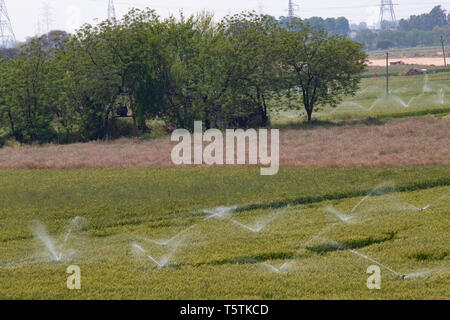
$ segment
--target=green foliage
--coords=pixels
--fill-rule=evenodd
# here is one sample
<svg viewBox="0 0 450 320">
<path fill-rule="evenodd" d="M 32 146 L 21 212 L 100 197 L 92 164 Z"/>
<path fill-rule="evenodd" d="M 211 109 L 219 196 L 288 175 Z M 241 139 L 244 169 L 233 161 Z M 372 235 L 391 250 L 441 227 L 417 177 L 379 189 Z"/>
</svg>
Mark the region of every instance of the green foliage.
<svg viewBox="0 0 450 320">
<path fill-rule="evenodd" d="M 354 40 L 364 44 L 365 49 L 385 49 L 393 47 L 406 47 L 429 46 L 436 46 L 441 45 L 440 39 L 442 35 L 448 44 L 450 41 L 450 26 L 449 21 L 445 12 L 440 6 L 435 6 L 430 13 L 417 16 L 414 15 L 407 19 L 401 19 L 398 26 L 398 30 L 385 30 L 377 33 L 375 30 L 363 29 L 358 31 Z"/>
<path fill-rule="evenodd" d="M 365 69 L 368 55 L 361 51 L 362 45 L 352 41 L 342 36 L 331 35 L 323 31 L 316 31 L 301 23 L 295 22 L 289 28 L 280 30 L 281 46 L 281 61 L 285 74 L 285 78 L 291 88 L 296 89 L 306 111 L 309 122 L 316 106 L 328 104 L 334 106 L 341 102 L 345 95 L 353 95 L 357 91 L 362 73 Z"/>
<path fill-rule="evenodd" d="M 401 19 L 399 22 L 399 30 L 402 31 L 420 30 L 425 31 L 432 31 L 435 27 L 439 27 L 447 25 L 448 23 L 446 11 L 439 5 L 433 8 L 428 14 L 413 15 L 408 19 Z"/>
<path fill-rule="evenodd" d="M 313 17 L 305 19 L 285 17 L 280 17 L 280 21 L 286 28 L 294 21 L 300 22 L 313 28 L 317 30 L 322 29 L 330 33 L 335 34 L 345 35 L 349 34 L 350 30 L 350 25 L 349 21 L 345 17 L 333 18 L 326 18 L 326 19 L 319 17 Z"/>
<path fill-rule="evenodd" d="M 122 20 L 105 21 L 95 25 L 85 25 L 73 35 L 55 31 L 26 43 L 20 50 L 18 57 L 0 62 L 0 128 L 21 143 L 46 142 L 67 143 L 119 137 L 122 133 L 128 136 L 130 130 L 117 120 L 130 117 L 133 135 L 150 134 L 148 123 L 154 120 L 163 120 L 169 128 L 192 128 L 194 120 L 203 120 L 206 128 L 252 127 L 267 126 L 270 121 L 270 101 L 281 91 L 292 87 L 295 76 L 284 67 L 288 65 L 283 59 L 283 50 L 291 51 L 294 46 L 305 51 L 284 59 L 306 59 L 314 51 L 320 52 L 307 62 L 311 67 L 316 84 L 311 88 L 318 93 L 303 100 L 308 110 L 318 103 L 339 101 L 340 95 L 351 93 L 358 80 L 355 76 L 359 71 L 360 46 L 342 36 L 332 36 L 321 30 L 300 27 L 296 30 L 284 30 L 281 22 L 269 16 L 244 13 L 225 18 L 218 23 L 214 23 L 211 15 L 205 13 L 195 16 L 162 19 L 149 9 L 142 11 L 133 8 Z M 331 56 L 335 57 L 333 65 L 322 63 Z M 325 90 L 332 90 L 333 95 L 327 94 Z"/>
<path fill-rule="evenodd" d="M 385 97 L 386 83 L 383 74 L 386 68 L 370 68 L 360 83 L 360 88 L 353 97 L 345 97 L 343 102 L 336 107 L 326 105 L 320 108 L 315 116 L 316 124 L 320 125 L 322 121 L 326 123 L 344 120 L 351 120 L 372 118 L 377 120 L 410 117 L 419 117 L 427 115 L 436 115 L 442 118 L 450 113 L 450 103 L 447 99 L 439 100 L 438 95 L 442 88 L 444 88 L 450 79 L 450 74 L 447 69 L 435 68 L 429 68 L 427 78 L 423 75 L 411 76 L 401 76 L 395 75 L 408 68 L 403 65 L 391 66 L 390 88 L 391 92 L 391 97 Z M 271 120 L 274 128 L 309 126 L 302 121 L 307 116 L 297 95 L 287 91 L 282 93 L 270 101 L 272 108 Z M 430 88 L 430 92 L 423 92 L 426 78 L 427 84 Z M 407 109 L 400 102 L 409 103 Z M 381 76 L 377 78 L 373 75 L 375 71 Z"/>
<path fill-rule="evenodd" d="M 17 58 L 2 62 L 1 65 L 2 88 L 0 89 L 2 97 L 0 110 L 2 117 L 6 117 L 9 125 L 11 135 L 18 141 L 28 143 L 36 141 L 41 143 L 53 140 L 54 132 L 52 126 L 52 101 L 49 95 L 52 89 L 49 84 L 49 73 L 51 69 L 51 57 L 52 51 L 43 49 L 46 44 L 45 39 L 40 38 L 31 41 L 22 51 Z"/>
</svg>

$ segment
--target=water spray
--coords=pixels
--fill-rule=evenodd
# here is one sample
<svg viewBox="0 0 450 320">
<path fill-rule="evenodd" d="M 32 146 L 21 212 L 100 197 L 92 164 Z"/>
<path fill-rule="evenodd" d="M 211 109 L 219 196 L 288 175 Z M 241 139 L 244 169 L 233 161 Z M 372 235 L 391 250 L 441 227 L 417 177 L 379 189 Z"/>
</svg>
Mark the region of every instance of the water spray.
<svg viewBox="0 0 450 320">
<path fill-rule="evenodd" d="M 422 91 L 424 92 L 422 93 L 427 93 L 432 91 L 432 90 L 428 83 L 429 81 L 428 73 L 425 73 L 424 80 L 424 86 Z"/>
<path fill-rule="evenodd" d="M 179 238 L 186 233 L 197 226 L 199 225 L 197 224 L 195 224 L 185 229 L 174 236 L 168 240 L 164 241 L 157 241 L 155 240 L 142 237 L 140 238 L 143 240 L 160 246 L 165 247 L 170 246 L 175 240 Z"/>
<path fill-rule="evenodd" d="M 237 206 L 234 206 L 230 207 L 220 207 L 210 210 L 204 210 L 203 213 L 210 215 L 204 219 L 206 220 L 217 217 L 218 218 L 222 218 L 230 214 L 235 212 L 237 210 Z"/>
<path fill-rule="evenodd" d="M 413 205 L 410 206 L 412 206 L 418 211 L 425 211 L 429 209 L 437 202 L 443 199 L 449 195 L 450 195 L 450 193 L 448 193 L 436 199 L 427 205 L 422 208 L 417 207 Z"/>
<path fill-rule="evenodd" d="M 365 259 L 374 263 L 384 268 L 392 273 L 398 277 L 402 278 L 403 280 L 404 275 L 402 275 L 391 268 L 379 262 L 372 258 L 371 258 L 364 254 L 360 252 L 353 249 L 350 249 L 349 251 L 354 254 Z"/>
<path fill-rule="evenodd" d="M 156 260 L 153 256 L 149 255 L 145 249 L 141 246 L 135 243 L 132 243 L 132 249 L 136 250 L 140 252 L 146 256 L 149 260 L 156 264 L 158 269 L 160 269 L 166 267 L 167 264 L 174 253 L 176 249 L 176 248 L 171 252 L 167 255 L 164 256 L 160 261 Z"/>
<path fill-rule="evenodd" d="M 425 277 L 431 275 L 435 273 L 442 272 L 448 272 L 450 269 L 450 268 L 445 268 L 447 269 L 442 269 L 428 270 L 420 271 L 412 273 L 405 275 L 402 276 L 402 280 L 413 280 L 413 279 Z"/>
<path fill-rule="evenodd" d="M 345 214 L 334 209 L 333 207 L 329 206 L 328 206 L 326 210 L 330 213 L 335 215 L 340 221 L 344 223 L 348 223 L 357 218 L 353 216 L 349 216 Z"/>
<path fill-rule="evenodd" d="M 377 191 L 385 187 L 389 186 L 393 186 L 393 183 L 389 182 L 384 182 L 378 185 L 374 188 L 363 198 L 354 206 L 350 212 L 350 213 L 354 213 L 357 208 L 368 199 L 375 194 L 376 194 Z"/>
<path fill-rule="evenodd" d="M 286 261 L 282 266 L 278 268 L 270 264 L 266 263 L 262 263 L 263 266 L 276 273 L 280 273 L 288 271 L 286 269 L 291 265 L 291 261 Z"/>
<path fill-rule="evenodd" d="M 262 219 L 258 219 L 260 220 L 253 226 L 250 226 L 239 222 L 231 218 L 231 222 L 239 226 L 252 232 L 257 233 L 261 232 L 265 227 L 271 223 L 277 218 L 281 215 L 285 213 L 287 208 L 291 206 L 287 206 L 281 213 L 277 214 L 270 214 Z"/>
<path fill-rule="evenodd" d="M 54 263 L 55 262 L 60 262 L 62 257 L 62 252 L 59 252 L 56 248 L 53 241 L 49 235 L 48 234 L 46 229 L 44 225 L 37 221 L 35 223 L 35 227 L 33 232 L 35 237 L 41 241 L 45 246 L 53 258 Z"/>
</svg>

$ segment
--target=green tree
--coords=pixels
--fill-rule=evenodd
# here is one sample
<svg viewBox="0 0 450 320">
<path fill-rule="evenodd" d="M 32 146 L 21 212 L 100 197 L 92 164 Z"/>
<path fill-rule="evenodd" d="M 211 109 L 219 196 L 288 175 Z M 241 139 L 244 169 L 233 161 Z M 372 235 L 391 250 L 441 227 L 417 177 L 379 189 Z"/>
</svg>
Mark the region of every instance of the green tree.
<svg viewBox="0 0 450 320">
<path fill-rule="evenodd" d="M 48 76 L 50 68 L 50 62 L 51 58 L 50 51 L 43 49 L 47 44 L 45 38 L 37 38 L 32 40 L 22 48 L 18 57 L 7 62 L 3 62 L 2 83 L 2 114 L 7 116 L 10 128 L 10 133 L 16 140 L 24 143 L 39 142 L 47 142 L 52 140 L 55 133 L 52 126 L 53 118 L 51 101 L 48 97 L 52 89 Z"/>
<path fill-rule="evenodd" d="M 311 121 L 315 106 L 329 104 L 333 106 L 337 105 L 345 95 L 354 94 L 358 88 L 361 74 L 365 68 L 367 57 L 366 53 L 362 51 L 362 44 L 349 40 L 342 36 L 328 34 L 324 31 L 318 31 L 306 26 L 297 24 L 293 28 L 281 31 L 281 44 L 282 50 L 281 63 L 286 73 L 287 83 L 291 89 L 297 89 L 300 93 L 301 100 L 307 113 L 308 121 Z"/>
<path fill-rule="evenodd" d="M 107 45 L 103 35 L 100 32 L 101 26 L 94 27 L 86 24 L 71 40 L 67 45 L 64 55 L 63 87 L 67 97 L 67 108 L 75 113 L 79 126 L 78 130 L 81 140 L 86 141 L 107 138 L 108 134 L 112 128 L 115 120 L 115 102 L 120 93 L 120 88 L 121 80 L 114 60 L 114 56 L 106 49 Z"/>
<path fill-rule="evenodd" d="M 266 126 L 269 122 L 269 111 L 268 101 L 281 87 L 279 62 L 280 50 L 279 41 L 280 23 L 269 16 L 259 15 L 249 12 L 230 17 L 224 20 L 224 32 L 231 45 L 226 55 L 228 68 L 227 73 L 231 75 L 230 83 L 232 91 L 230 93 L 236 97 L 235 105 L 240 106 L 237 116 L 247 118 L 254 125 Z"/>
<path fill-rule="evenodd" d="M 179 21 L 173 16 L 165 21 L 166 28 L 165 37 L 169 59 L 166 61 L 164 83 L 164 93 L 167 103 L 161 115 L 167 122 L 178 127 L 187 128 L 192 128 L 195 120 L 206 119 L 206 126 L 209 126 L 209 113 L 216 108 L 218 99 L 222 93 L 223 87 L 221 72 L 221 57 L 217 52 L 219 34 L 217 28 L 213 23 L 210 15 L 204 14 L 196 17 L 192 16 L 186 18 L 182 15 Z"/>
<path fill-rule="evenodd" d="M 434 27 L 439 26 L 437 27 L 443 26 L 448 24 L 447 15 L 445 10 L 439 5 L 434 7 L 429 13 L 418 15 L 413 15 L 406 19 L 401 19 L 399 22 L 399 31 L 410 31 L 415 29 L 423 31 L 431 31 Z"/>
<path fill-rule="evenodd" d="M 67 104 L 66 108 L 72 110 L 77 116 L 81 136 L 83 140 L 102 139 L 115 136 L 118 127 L 118 113 L 127 115 L 130 110 L 133 121 L 134 134 L 147 130 L 146 119 L 157 116 L 163 104 L 162 100 L 164 95 L 162 87 L 164 68 L 160 65 L 166 54 L 161 48 L 163 43 L 160 20 L 152 10 L 132 10 L 120 21 L 105 21 L 95 26 L 86 25 L 67 43 L 63 56 L 62 63 L 64 64 L 63 81 L 67 99 Z"/>
</svg>

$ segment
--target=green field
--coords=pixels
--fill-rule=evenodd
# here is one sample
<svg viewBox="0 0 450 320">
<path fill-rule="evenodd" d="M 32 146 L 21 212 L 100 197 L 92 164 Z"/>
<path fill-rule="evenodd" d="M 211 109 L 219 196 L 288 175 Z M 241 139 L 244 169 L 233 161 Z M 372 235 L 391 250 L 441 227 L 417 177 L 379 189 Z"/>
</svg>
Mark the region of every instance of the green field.
<svg viewBox="0 0 450 320">
<path fill-rule="evenodd" d="M 416 167 L 399 169 L 282 169 L 277 176 L 261 177 L 258 169 L 244 168 L 96 170 L 0 170 L 0 299 L 87 299 L 110 298 L 133 299 L 380 299 L 448 299 L 450 224 L 448 206 L 450 198 L 450 167 Z M 369 290 L 366 285 L 368 266 L 376 264 L 366 258 L 372 259 L 392 270 L 382 267 L 382 290 Z M 80 265 L 82 276 L 82 289 L 71 291 L 66 288 L 66 268 L 70 265 Z M 220 206 L 237 206 L 237 211 L 224 216 L 212 217 L 203 211 Z M 43 231 L 36 229 L 37 220 L 44 225 L 60 259 L 56 260 L 44 243 Z M 146 256 L 150 255 L 158 261 L 169 253 L 170 258 L 162 269 Z M 167 240 L 181 233 L 167 247 L 151 242 Z M 354 218 L 344 223 L 332 210 Z M 409 275 L 408 280 L 401 280 L 400 275 Z M 285 264 L 280 273 L 275 270 Z M 136 249 L 138 244 L 146 253 Z"/>
<path fill-rule="evenodd" d="M 366 78 L 362 79 L 360 89 L 354 97 L 346 97 L 340 105 L 335 108 L 329 106 L 319 107 L 313 117 L 318 120 L 327 121 L 352 119 L 374 117 L 378 118 L 416 116 L 428 114 L 439 114 L 445 116 L 450 114 L 450 72 L 435 72 L 431 70 L 428 75 L 406 76 L 399 76 L 395 75 L 390 78 L 390 96 L 386 98 L 386 81 L 383 69 L 371 68 Z M 282 96 L 271 101 L 277 111 L 273 115 L 273 121 L 275 125 L 297 122 L 299 117 L 306 117 L 299 100 Z M 409 68 L 408 66 L 397 66 L 391 71 L 395 74 Z M 374 78 L 374 72 L 379 72 L 380 78 Z M 288 104 L 294 109 L 286 110 Z"/>
</svg>

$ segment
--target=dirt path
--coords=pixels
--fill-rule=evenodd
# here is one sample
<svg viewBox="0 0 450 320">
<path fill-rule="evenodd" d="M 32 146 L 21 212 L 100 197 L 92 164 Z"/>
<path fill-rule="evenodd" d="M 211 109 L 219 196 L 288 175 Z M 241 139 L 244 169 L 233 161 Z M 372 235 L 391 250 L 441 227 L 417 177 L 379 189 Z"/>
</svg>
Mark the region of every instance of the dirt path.
<svg viewBox="0 0 450 320">
<path fill-rule="evenodd" d="M 443 57 L 416 57 L 414 58 L 393 58 L 392 57 L 391 62 L 396 61 L 403 61 L 405 64 L 410 65 L 433 66 L 431 65 L 438 66 L 444 66 L 444 62 Z M 370 66 L 381 67 L 386 65 L 386 59 L 370 59 L 369 64 Z M 448 60 L 448 62 L 450 62 L 450 58 L 446 60 Z"/>
<path fill-rule="evenodd" d="M 361 123 L 351 123 L 319 127 L 282 130 L 280 138 L 280 161 L 282 167 L 369 167 L 388 166 L 395 167 L 419 165 L 450 165 L 450 118 L 428 116 L 417 118 L 395 119 L 369 125 Z M 170 160 L 171 150 L 175 144 L 167 137 L 143 142 L 135 140 L 123 139 L 109 143 L 91 143 L 44 147 L 32 146 L 0 149 L 0 168 L 56 168 L 60 169 L 77 168 L 102 168 L 175 167 Z"/>
</svg>

